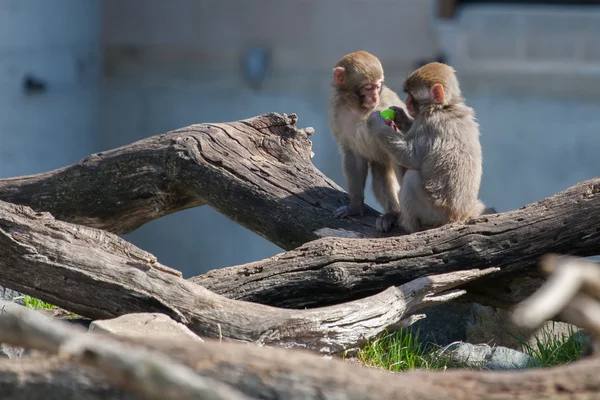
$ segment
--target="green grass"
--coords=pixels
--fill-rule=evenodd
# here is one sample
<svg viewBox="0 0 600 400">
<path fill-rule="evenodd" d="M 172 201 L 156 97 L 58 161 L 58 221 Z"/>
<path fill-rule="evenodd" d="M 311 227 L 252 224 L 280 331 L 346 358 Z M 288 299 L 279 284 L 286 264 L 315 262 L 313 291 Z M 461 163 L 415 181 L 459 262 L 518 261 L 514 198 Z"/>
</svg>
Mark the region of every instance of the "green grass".
<svg viewBox="0 0 600 400">
<path fill-rule="evenodd" d="M 413 369 L 437 370 L 451 368 L 461 368 L 462 366 L 452 362 L 447 358 L 435 353 L 438 349 L 436 345 L 430 346 L 426 351 L 424 346 L 418 342 L 418 335 L 413 335 L 410 331 L 402 329 L 393 333 L 384 332 L 369 342 L 361 349 L 357 351 L 356 356 L 361 363 L 367 366 L 382 368 L 390 371 L 397 372 Z M 537 363 L 534 367 L 550 367 L 565 364 L 577 360 L 580 356 L 584 344 L 577 338 L 576 334 L 572 329 L 566 334 L 556 334 L 547 329 L 542 329 L 533 339 L 531 345 L 521 338 L 513 335 L 521 344 L 523 352 L 530 355 Z"/>
<path fill-rule="evenodd" d="M 371 366 L 378 367 L 395 372 L 404 371 L 410 369 L 425 369 L 430 370 L 445 369 L 447 364 L 446 360 L 435 355 L 435 348 L 429 350 L 425 350 L 423 345 L 418 342 L 418 334 L 414 335 L 406 330 L 403 329 L 392 333 L 384 332 L 374 339 L 368 342 L 363 348 L 358 351 L 356 355 L 359 361 L 366 365 Z"/>
<path fill-rule="evenodd" d="M 537 361 L 537 367 L 549 367 L 566 364 L 574 361 L 579 358 L 584 346 L 583 341 L 579 340 L 575 331 L 570 327 L 567 334 L 563 333 L 559 334 L 553 333 L 548 329 L 542 328 L 533 339 L 533 344 L 528 343 L 519 336 L 514 335 L 521 345 L 523 352 L 529 355 Z"/>
<path fill-rule="evenodd" d="M 38 310 L 41 309 L 53 309 L 57 307 L 53 305 L 45 302 L 41 300 L 30 296 L 24 295 L 25 296 L 20 296 L 13 299 L 13 300 L 22 299 L 25 304 L 26 307 Z"/>
</svg>

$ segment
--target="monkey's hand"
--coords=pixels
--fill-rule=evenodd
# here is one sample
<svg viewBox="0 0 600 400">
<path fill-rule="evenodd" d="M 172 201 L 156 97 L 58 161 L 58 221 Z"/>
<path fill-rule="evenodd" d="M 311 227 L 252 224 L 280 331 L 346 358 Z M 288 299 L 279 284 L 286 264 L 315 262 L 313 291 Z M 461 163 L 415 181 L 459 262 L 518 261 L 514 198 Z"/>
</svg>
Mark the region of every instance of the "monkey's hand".
<svg viewBox="0 0 600 400">
<path fill-rule="evenodd" d="M 403 133 L 407 133 L 412 126 L 413 118 L 409 116 L 403 108 L 395 106 L 388 107 L 395 112 L 395 117 L 394 122 Z"/>
<path fill-rule="evenodd" d="M 378 133 L 383 132 L 389 133 L 390 132 L 395 133 L 394 129 L 390 126 L 386 124 L 385 119 L 381 116 L 379 111 L 374 111 L 370 116 L 367 121 L 367 127 L 370 132 Z"/>
<path fill-rule="evenodd" d="M 364 203 L 362 202 L 359 204 L 351 204 L 340 207 L 334 211 L 334 215 L 333 213 L 334 218 L 345 218 L 353 216 L 364 216 Z"/>
</svg>

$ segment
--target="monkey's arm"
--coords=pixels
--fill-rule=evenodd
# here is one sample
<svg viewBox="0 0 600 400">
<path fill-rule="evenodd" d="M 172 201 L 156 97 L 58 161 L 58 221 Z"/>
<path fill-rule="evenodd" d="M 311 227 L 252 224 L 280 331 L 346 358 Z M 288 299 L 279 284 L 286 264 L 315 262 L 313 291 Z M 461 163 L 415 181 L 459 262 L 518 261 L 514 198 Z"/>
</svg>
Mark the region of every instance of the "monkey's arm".
<svg viewBox="0 0 600 400">
<path fill-rule="evenodd" d="M 387 151 L 398 164 L 408 169 L 419 169 L 421 165 L 420 160 L 416 153 L 414 145 L 412 140 L 407 140 L 396 132 L 389 126 L 385 122 L 378 112 L 374 112 L 370 117 L 368 121 L 368 127 L 376 139 Z"/>
<path fill-rule="evenodd" d="M 410 130 L 412 126 L 414 121 L 406 112 L 403 108 L 395 106 L 390 107 L 395 113 L 395 117 L 394 121 L 401 131 L 405 134 Z"/>
</svg>

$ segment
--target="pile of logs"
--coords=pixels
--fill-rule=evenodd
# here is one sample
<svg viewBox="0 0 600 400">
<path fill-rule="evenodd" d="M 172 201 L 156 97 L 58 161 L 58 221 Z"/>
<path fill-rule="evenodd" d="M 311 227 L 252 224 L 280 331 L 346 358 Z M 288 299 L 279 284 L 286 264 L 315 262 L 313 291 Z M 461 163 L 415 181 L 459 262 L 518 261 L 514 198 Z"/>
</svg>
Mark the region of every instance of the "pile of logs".
<svg viewBox="0 0 600 400">
<path fill-rule="evenodd" d="M 3 312 L 0 316 L 0 342 L 54 354 L 49 356 L 0 361 L 0 392 L 4 398 L 225 399 L 437 399 L 590 398 L 600 395 L 600 379 L 595 372 L 600 363 L 594 356 L 563 367 L 515 372 L 465 371 L 389 373 L 357 366 L 337 359 L 343 351 L 357 348 L 386 329 L 404 328 L 423 316 L 415 312 L 424 307 L 457 299 L 514 309 L 515 323 L 530 328 L 555 318 L 576 324 L 597 340 L 600 336 L 600 266 L 582 259 L 546 256 L 549 252 L 583 257 L 600 254 L 600 178 L 582 182 L 549 198 L 516 210 L 410 235 L 395 231 L 381 236 L 375 229 L 376 212 L 370 208 L 364 218 L 341 220 L 332 217 L 333 211 L 348 200 L 344 191 L 313 166 L 310 136 L 314 130 L 297 128 L 295 115 L 268 114 L 230 123 L 194 125 L 88 157 L 70 167 L 31 176 L 0 179 L 0 285 L 40 299 L 90 319 L 104 319 L 137 312 L 160 312 L 183 324 L 205 340 L 173 343 L 91 334 L 33 312 Z M 159 263 L 155 257 L 118 237 L 154 219 L 183 209 L 207 205 L 286 250 L 268 259 L 216 270 L 185 280 L 179 271 Z"/>
</svg>

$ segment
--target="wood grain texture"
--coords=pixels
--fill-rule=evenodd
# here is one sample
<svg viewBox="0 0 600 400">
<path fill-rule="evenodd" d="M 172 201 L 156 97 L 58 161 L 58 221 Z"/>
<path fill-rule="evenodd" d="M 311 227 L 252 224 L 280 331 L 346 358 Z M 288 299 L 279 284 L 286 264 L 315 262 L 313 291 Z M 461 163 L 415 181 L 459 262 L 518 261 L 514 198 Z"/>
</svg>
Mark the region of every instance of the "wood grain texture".
<svg viewBox="0 0 600 400">
<path fill-rule="evenodd" d="M 216 338 L 222 335 L 225 339 L 245 341 L 291 348 L 298 347 L 330 354 L 359 346 L 388 327 L 401 326 L 411 321 L 411 314 L 423 307 L 452 299 L 463 292 L 452 291 L 455 287 L 494 271 L 493 269 L 462 271 L 450 274 L 426 277 L 354 302 L 329 307 L 306 310 L 281 309 L 259 304 L 234 300 L 221 296 L 176 275 L 167 267 L 160 265 L 153 257 L 111 233 L 55 220 L 47 213 L 37 213 L 29 208 L 0 201 L 0 285 L 40 299 L 91 319 L 104 319 L 135 312 L 161 312 L 184 324 L 201 337 Z"/>
<path fill-rule="evenodd" d="M 536 266 L 541 256 L 549 252 L 582 256 L 600 255 L 600 227 L 597 222 L 600 211 L 600 178 L 582 182 L 551 197 L 510 212 L 485 216 L 465 224 L 454 224 L 410 235 L 376 239 L 362 239 L 326 238 L 307 243 L 294 250 L 282 253 L 267 259 L 237 266 L 213 270 L 190 280 L 226 297 L 285 307 L 312 307 L 343 302 L 370 295 L 393 285 L 399 285 L 423 276 L 450 272 L 468 268 L 499 267 L 501 272 L 466 285 L 470 298 L 484 304 L 506 307 L 521 301 L 539 287 L 543 279 Z"/>
<path fill-rule="evenodd" d="M 422 400 L 438 399 L 457 400 L 501 400 L 524 399 L 573 400 L 594 399 L 600 397 L 600 386 L 597 373 L 600 363 L 600 358 L 590 358 L 559 367 L 512 371 L 447 370 L 443 372 L 410 371 L 396 374 L 376 369 L 366 368 L 337 359 L 327 359 L 305 351 L 251 346 L 238 343 L 183 341 L 175 343 L 161 340 L 120 337 L 119 341 L 132 346 L 143 346 L 165 354 L 175 361 L 192 368 L 200 375 L 216 380 L 237 390 L 252 398 L 269 400 L 284 399 L 312 400 L 317 399 L 358 400 L 379 400 L 383 399 Z M 0 388 L 5 399 L 99 399 L 103 395 L 116 399 L 137 399 L 106 379 L 101 373 L 93 373 L 73 360 L 48 355 L 45 359 L 0 360 Z"/>
<path fill-rule="evenodd" d="M 271 113 L 246 120 L 227 123 L 193 125 L 164 134 L 151 137 L 110 151 L 94 154 L 71 166 L 41 174 L 0 180 L 0 200 L 29 206 L 38 211 L 47 211 L 58 219 L 121 234 L 131 232 L 145 223 L 171 213 L 205 204 L 284 249 L 292 249 L 306 242 L 328 235 L 359 235 L 376 236 L 375 219 L 378 213 L 369 208 L 364 219 L 340 220 L 332 217 L 333 210 L 347 202 L 347 195 L 340 187 L 315 168 L 311 161 L 311 142 L 308 138 L 313 130 L 296 128 L 297 116 Z M 323 228 L 328 228 L 323 234 L 316 233 Z"/>
<path fill-rule="evenodd" d="M 0 180 L 0 199 L 51 213 L 58 219 L 118 233 L 129 232 L 151 220 L 186 208 L 208 204 L 226 216 L 289 251 L 266 260 L 210 272 L 191 280 L 227 297 L 289 308 L 318 307 L 361 298 L 424 276 L 474 268 L 501 267 L 501 273 L 464 286 L 469 291 L 467 299 L 494 306 L 509 307 L 522 300 L 540 286 L 542 278 L 535 266 L 540 257 L 547 252 L 584 256 L 600 254 L 600 232 L 594 215 L 600 215 L 599 178 L 582 182 L 556 195 L 512 212 L 485 216 L 462 225 L 456 224 L 408 236 L 396 230 L 381 237 L 374 227 L 377 213 L 370 208 L 366 217 L 343 220 L 332 218 L 333 211 L 348 200 L 343 190 L 314 167 L 311 161 L 310 129 L 297 129 L 297 116 L 271 113 L 245 120 L 227 123 L 194 125 L 91 156 L 72 166 L 38 175 Z"/>
</svg>

